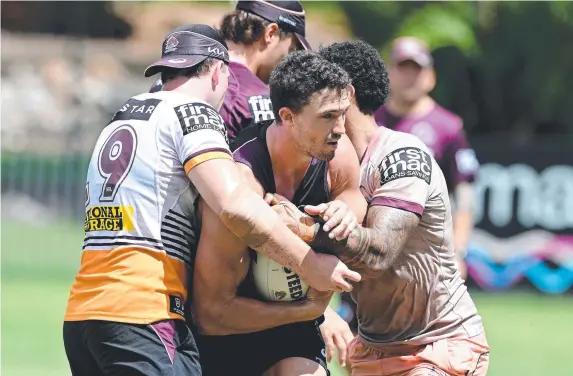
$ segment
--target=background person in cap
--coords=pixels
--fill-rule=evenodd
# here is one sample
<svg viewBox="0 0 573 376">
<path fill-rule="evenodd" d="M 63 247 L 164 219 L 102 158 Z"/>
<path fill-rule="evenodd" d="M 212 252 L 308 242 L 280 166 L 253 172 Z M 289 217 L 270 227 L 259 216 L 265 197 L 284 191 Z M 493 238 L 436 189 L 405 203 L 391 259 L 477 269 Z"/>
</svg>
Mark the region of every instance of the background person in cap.
<svg viewBox="0 0 573 376">
<path fill-rule="evenodd" d="M 450 194 L 453 209 L 455 248 L 461 275 L 466 278 L 466 268 L 463 260 L 473 225 L 473 195 L 471 184 L 479 167 L 474 150 L 469 146 L 464 132 L 461 118 L 438 105 L 428 94 L 435 88 L 436 80 L 432 57 L 426 44 L 417 38 L 409 37 L 400 37 L 392 43 L 389 61 L 389 73 L 391 90 L 389 100 L 376 114 L 377 124 L 399 131 L 410 133 L 421 139 L 428 147 L 444 173 Z"/>
<path fill-rule="evenodd" d="M 274 119 L 269 93 L 268 83 L 271 72 L 289 52 L 299 49 L 311 49 L 305 37 L 305 12 L 301 4 L 297 1 L 239 1 L 234 12 L 225 15 L 221 23 L 220 30 L 229 47 L 231 77 L 229 81 L 229 89 L 220 113 L 226 123 L 230 140 L 234 140 L 239 131 L 256 122 Z"/>
<path fill-rule="evenodd" d="M 245 242 L 296 272 L 320 290 L 352 289 L 345 279 L 359 280 L 361 276 L 350 271 L 334 256 L 316 254 L 281 222 L 273 209 L 243 183 L 228 146 L 224 124 L 216 110 L 221 106 L 228 84 L 228 53 L 225 43 L 216 30 L 204 25 L 192 25 L 179 28 L 167 35 L 162 47 L 162 58 L 146 69 L 145 76 L 161 73 L 164 90 L 154 93 L 144 93 L 131 98 L 117 112 L 99 136 L 89 165 L 86 186 L 86 204 L 85 236 L 80 269 L 71 290 L 64 322 L 64 344 L 72 374 L 84 376 L 116 375 L 183 376 L 201 375 L 197 350 L 193 336 L 185 321 L 185 308 L 188 297 L 188 283 L 199 230 L 195 203 L 200 195 L 226 226 Z"/>
</svg>

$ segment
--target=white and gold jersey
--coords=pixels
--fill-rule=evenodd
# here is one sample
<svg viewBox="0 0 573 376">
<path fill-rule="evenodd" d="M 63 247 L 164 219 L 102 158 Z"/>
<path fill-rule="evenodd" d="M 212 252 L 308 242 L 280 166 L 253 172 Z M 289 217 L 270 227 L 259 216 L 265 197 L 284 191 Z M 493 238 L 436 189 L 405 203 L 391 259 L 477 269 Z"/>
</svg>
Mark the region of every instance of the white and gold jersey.
<svg viewBox="0 0 573 376">
<path fill-rule="evenodd" d="M 197 165 L 208 160 L 222 158 L 233 160 L 228 146 L 224 123 L 216 110 L 205 102 L 176 92 L 162 91 L 155 93 L 146 93 L 130 98 L 103 130 L 94 149 L 87 174 L 85 210 L 85 236 L 80 270 L 72 287 L 65 319 L 71 321 L 92 319 L 144 324 L 168 318 L 182 319 L 184 302 L 187 298 L 188 269 L 191 265 L 199 234 L 195 221 L 195 204 L 199 194 L 186 175 Z"/>
</svg>

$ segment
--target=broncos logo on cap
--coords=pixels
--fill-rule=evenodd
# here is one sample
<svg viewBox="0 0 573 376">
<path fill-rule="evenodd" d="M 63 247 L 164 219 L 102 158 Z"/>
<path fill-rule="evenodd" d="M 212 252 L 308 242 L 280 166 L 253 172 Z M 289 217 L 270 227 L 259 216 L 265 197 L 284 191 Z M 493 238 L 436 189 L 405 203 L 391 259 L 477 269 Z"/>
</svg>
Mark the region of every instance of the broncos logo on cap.
<svg viewBox="0 0 573 376">
<path fill-rule="evenodd" d="M 164 53 L 167 53 L 172 52 L 175 50 L 179 43 L 178 39 L 174 36 L 171 36 L 167 41 L 165 46 L 165 50 Z"/>
</svg>

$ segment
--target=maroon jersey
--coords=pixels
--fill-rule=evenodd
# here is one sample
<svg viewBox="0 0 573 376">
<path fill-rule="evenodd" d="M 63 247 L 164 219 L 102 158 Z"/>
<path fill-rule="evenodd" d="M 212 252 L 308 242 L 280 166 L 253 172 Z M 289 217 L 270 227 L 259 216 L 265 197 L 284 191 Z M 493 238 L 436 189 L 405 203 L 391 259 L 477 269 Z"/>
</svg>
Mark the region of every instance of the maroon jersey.
<svg viewBox="0 0 573 376">
<path fill-rule="evenodd" d="M 274 119 L 268 86 L 262 81 L 245 66 L 235 62 L 230 62 L 229 66 L 230 72 L 229 85 L 220 114 L 226 124 L 229 140 L 233 141 L 239 132 L 243 129 L 253 124 L 263 121 Z"/>
<path fill-rule="evenodd" d="M 461 118 L 436 104 L 434 108 L 424 116 L 416 117 L 398 117 L 392 114 L 384 107 L 380 108 L 375 115 L 377 124 L 390 129 L 415 135 L 426 145 L 442 170 L 451 193 L 459 182 L 472 182 L 479 167 L 474 150 L 469 146 L 464 132 Z"/>
</svg>

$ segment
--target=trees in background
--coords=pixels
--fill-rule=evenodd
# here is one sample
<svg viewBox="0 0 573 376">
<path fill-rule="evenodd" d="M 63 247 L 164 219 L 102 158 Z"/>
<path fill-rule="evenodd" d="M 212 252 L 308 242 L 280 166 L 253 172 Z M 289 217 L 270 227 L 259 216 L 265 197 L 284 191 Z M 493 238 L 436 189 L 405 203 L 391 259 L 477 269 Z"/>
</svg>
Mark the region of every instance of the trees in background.
<svg viewBox="0 0 573 376">
<path fill-rule="evenodd" d="M 390 41 L 395 37 L 403 35 L 417 36 L 429 43 L 433 50 L 439 81 L 433 95 L 440 103 L 460 114 L 469 133 L 511 132 L 514 141 L 531 141 L 536 134 L 567 134 L 573 139 L 573 92 L 569 86 L 573 81 L 573 2 L 357 2 L 351 1 L 337 3 L 345 14 L 353 34 L 380 48 L 384 57 Z"/>
</svg>

